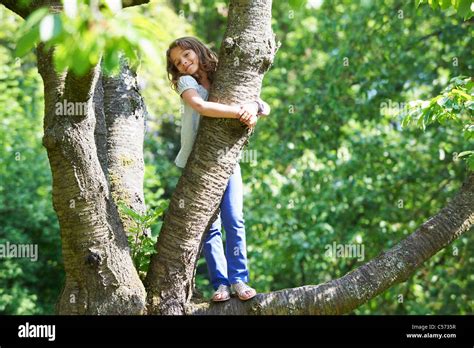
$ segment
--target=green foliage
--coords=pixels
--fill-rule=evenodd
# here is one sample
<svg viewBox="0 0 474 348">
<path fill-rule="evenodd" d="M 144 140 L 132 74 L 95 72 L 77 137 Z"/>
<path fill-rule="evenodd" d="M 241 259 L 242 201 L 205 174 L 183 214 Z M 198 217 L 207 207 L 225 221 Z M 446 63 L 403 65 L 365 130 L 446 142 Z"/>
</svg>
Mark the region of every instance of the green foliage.
<svg viewBox="0 0 474 348">
<path fill-rule="evenodd" d="M 103 68 L 108 73 L 114 73 L 118 72 L 120 54 L 123 53 L 133 65 L 137 66 L 140 54 L 146 55 L 148 64 L 156 64 L 160 59 L 160 46 L 156 44 L 156 37 L 162 36 L 163 28 L 155 22 L 148 19 L 134 8 L 121 10 L 121 1 L 103 1 L 95 7 L 93 2 L 82 0 L 73 1 L 63 1 L 64 11 L 57 13 L 51 13 L 45 8 L 41 8 L 33 12 L 25 21 L 19 31 L 16 55 L 22 57 L 40 42 L 44 42 L 47 48 L 55 46 L 54 61 L 57 71 L 63 71 L 69 67 L 77 75 L 84 75 L 103 58 Z"/>
<path fill-rule="evenodd" d="M 121 202 L 118 205 L 121 213 L 129 217 L 135 225 L 131 227 L 127 234 L 132 253 L 132 259 L 141 279 L 144 280 L 148 269 L 151 255 L 156 254 L 155 246 L 161 226 L 161 221 L 152 231 L 150 227 L 154 226 L 157 219 L 162 216 L 168 205 L 168 201 L 162 200 L 157 209 L 149 209 L 145 214 L 141 214 L 127 206 L 125 203 Z"/>
<path fill-rule="evenodd" d="M 0 259 L 0 314 L 52 314 L 64 279 L 64 272 L 61 254 L 61 246 L 58 222 L 51 201 L 51 177 L 46 152 L 42 145 L 42 120 L 44 104 L 42 84 L 32 55 L 28 55 L 21 59 L 14 59 L 14 34 L 20 24 L 20 18 L 11 16 L 5 8 L 0 6 L 0 99 L 0 179 L 0 244 L 33 244 L 38 246 L 38 261 L 22 258 L 12 258 Z"/>
<path fill-rule="evenodd" d="M 474 63 L 470 49 L 472 40 L 467 23 L 444 12 L 419 11 L 411 2 L 365 0 L 360 2 L 346 1 L 307 1 L 305 6 L 292 6 L 287 2 L 273 2 L 273 29 L 282 44 L 273 66 L 263 81 L 262 98 L 272 106 L 272 114 L 259 122 L 246 152 L 255 154 L 254 160 L 241 162 L 245 187 L 244 209 L 251 284 L 262 292 L 325 282 L 343 275 L 396 244 L 439 210 L 458 189 L 466 174 L 466 169 L 456 152 L 465 147 L 463 132 L 449 123 L 423 130 L 401 127 L 400 106 L 416 99 L 425 100 L 440 93 L 453 76 L 470 75 L 470 68 Z M 472 234 L 467 234 L 426 263 L 409 282 L 394 286 L 354 312 L 360 314 L 472 314 L 473 269 Z M 189 12 L 188 5 L 177 5 L 176 12 L 184 14 L 204 40 L 217 46 L 219 37 L 215 32 L 223 32 L 222 15 L 204 1 L 194 0 L 194 11 Z M 365 245 L 364 261 L 349 257 L 330 257 L 325 254 L 325 246 L 335 243 Z M 199 261 L 196 283 L 207 297 L 212 293 L 203 259 Z M 157 158 L 157 168 L 168 161 Z"/>
<path fill-rule="evenodd" d="M 439 9 L 443 10 L 447 10 L 452 8 L 456 11 L 458 15 L 462 17 L 466 20 L 470 19 L 474 14 L 474 8 L 472 0 L 415 0 L 417 7 L 424 3 L 428 3 L 434 10 Z"/>
<path fill-rule="evenodd" d="M 429 100 L 418 100 L 410 103 L 410 108 L 402 115 L 403 119 L 402 126 L 405 127 L 412 123 L 414 123 L 425 130 L 427 125 L 437 122 L 442 125 L 449 123 L 458 127 L 464 138 L 467 142 L 474 138 L 474 81 L 470 78 L 462 76 L 451 78 L 450 84 L 441 94 Z M 457 157 L 466 159 L 470 170 L 474 170 L 474 151 L 470 150 L 461 152 Z"/>
</svg>

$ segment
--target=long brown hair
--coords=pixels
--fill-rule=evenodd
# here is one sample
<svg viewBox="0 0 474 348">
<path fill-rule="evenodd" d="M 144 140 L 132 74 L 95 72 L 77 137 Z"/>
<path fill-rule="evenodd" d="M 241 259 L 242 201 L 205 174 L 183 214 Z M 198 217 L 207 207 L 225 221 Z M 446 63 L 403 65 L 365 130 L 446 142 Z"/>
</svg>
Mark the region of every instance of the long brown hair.
<svg viewBox="0 0 474 348">
<path fill-rule="evenodd" d="M 184 50 L 189 49 L 193 50 L 199 58 L 199 68 L 206 72 L 209 82 L 212 84 L 218 61 L 217 55 L 196 38 L 192 37 L 182 37 L 173 41 L 166 52 L 167 62 L 167 69 L 168 77 L 171 83 L 171 87 L 176 90 L 179 77 L 183 76 L 175 66 L 171 59 L 170 54 L 171 50 L 176 47 L 179 47 Z"/>
</svg>

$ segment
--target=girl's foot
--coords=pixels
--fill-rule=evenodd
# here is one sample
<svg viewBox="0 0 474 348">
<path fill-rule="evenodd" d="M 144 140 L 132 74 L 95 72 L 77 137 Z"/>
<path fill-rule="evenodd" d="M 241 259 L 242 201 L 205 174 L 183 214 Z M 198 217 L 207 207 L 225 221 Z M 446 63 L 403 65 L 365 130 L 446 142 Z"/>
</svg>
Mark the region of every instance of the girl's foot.
<svg viewBox="0 0 474 348">
<path fill-rule="evenodd" d="M 231 289 L 236 293 L 239 299 L 245 301 L 250 299 L 256 296 L 256 290 L 252 288 L 245 283 L 241 281 L 231 285 Z"/>
<path fill-rule="evenodd" d="M 230 299 L 230 288 L 227 286 L 223 284 L 222 283 L 214 293 L 211 299 L 214 302 L 219 302 L 226 301 Z"/>
</svg>

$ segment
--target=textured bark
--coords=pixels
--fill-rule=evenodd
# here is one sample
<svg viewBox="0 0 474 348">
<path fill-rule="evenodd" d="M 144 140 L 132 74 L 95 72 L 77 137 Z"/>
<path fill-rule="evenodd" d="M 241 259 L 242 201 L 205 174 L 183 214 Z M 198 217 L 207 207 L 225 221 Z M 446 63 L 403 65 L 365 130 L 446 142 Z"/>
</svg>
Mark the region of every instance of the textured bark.
<svg viewBox="0 0 474 348">
<path fill-rule="evenodd" d="M 105 117 L 104 104 L 103 76 L 102 74 L 101 74 L 97 80 L 93 98 L 95 117 L 96 121 L 94 133 L 98 159 L 102 168 L 102 171 L 108 179 L 108 170 L 107 147 L 107 130 Z"/>
<path fill-rule="evenodd" d="M 55 72 L 52 57 L 53 50 L 46 51 L 41 43 L 36 50 L 39 73 L 43 78 L 45 101 L 44 132 L 43 143 L 47 150 L 53 178 L 53 205 L 59 220 L 66 280 L 57 305 L 57 312 L 61 314 L 141 314 L 145 312 L 145 291 L 131 260 L 127 239 L 107 182 L 108 165 L 117 169 L 116 159 L 117 143 L 116 135 L 120 134 L 113 119 L 114 113 L 108 113 L 112 135 L 108 141 L 105 119 L 101 70 L 97 67 L 82 78 L 69 73 L 59 74 Z M 63 9 L 60 0 L 34 1 L 28 6 L 22 6 L 16 1 L 0 0 L 3 5 L 24 18 L 40 6 L 48 6 L 51 12 L 58 12 Z M 137 109 L 144 108 L 142 103 L 131 112 L 129 105 L 135 105 L 131 92 L 110 89 L 107 96 L 110 105 L 112 99 L 119 100 L 116 93 L 121 92 L 123 110 L 116 117 L 126 118 L 125 112 L 130 112 L 130 118 L 135 118 Z M 57 113 L 56 105 L 63 103 L 85 103 L 88 109 L 67 113 Z M 129 74 L 114 81 L 117 86 L 136 86 L 135 75 Z M 143 198 L 143 164 L 135 173 L 139 195 Z M 142 158 L 143 126 L 141 126 L 142 135 L 135 138 L 135 144 L 125 144 L 141 153 L 138 158 Z M 126 1 L 123 7 L 138 5 L 149 1 Z M 113 155 L 107 160 L 108 148 Z M 144 122 L 143 117 L 136 122 Z"/>
<path fill-rule="evenodd" d="M 318 285 L 310 285 L 258 295 L 246 303 L 233 298 L 228 302 L 217 304 L 202 304 L 188 307 L 188 314 L 204 315 L 215 314 L 237 315 L 308 314 L 321 314 L 328 315 L 348 313 L 376 296 L 395 284 L 406 281 L 423 263 L 463 234 L 471 229 L 474 223 L 474 173 L 471 172 L 457 195 L 442 210 L 420 226 L 416 231 L 389 250 L 381 253 L 378 257 L 361 266 L 340 278 Z"/>
<path fill-rule="evenodd" d="M 201 123 L 193 150 L 175 191 L 172 196 L 169 208 L 156 247 L 157 253 L 152 258 L 146 281 L 149 313 L 174 314 L 184 314 L 186 306 L 192 296 L 194 284 L 194 271 L 197 260 L 200 241 L 216 215 L 219 204 L 229 178 L 233 171 L 240 153 L 249 136 L 249 131 L 236 119 L 219 119 L 204 117 Z M 227 104 L 236 104 L 255 100 L 259 95 L 264 72 L 268 70 L 276 51 L 275 39 L 271 29 L 271 1 L 236 0 L 230 2 L 228 24 L 219 56 L 219 68 L 208 99 Z"/>
<path fill-rule="evenodd" d="M 62 251 L 66 275 L 66 281 L 57 308 L 59 314 L 140 314 L 144 312 L 145 290 L 131 261 L 129 248 L 116 207 L 112 200 L 107 181 L 98 159 L 94 133 L 95 123 L 95 109 L 92 104 L 93 94 L 101 71 L 98 67 L 83 77 L 78 77 L 68 72 L 62 90 L 57 84 L 60 80 L 52 68 L 52 51 L 47 52 L 40 46 L 37 51 L 38 68 L 44 82 L 45 106 L 44 138 L 43 143 L 47 150 L 53 178 L 53 205 L 58 217 L 61 231 Z M 85 102 L 88 106 L 87 112 L 72 115 L 58 114 L 55 105 L 64 101 L 79 103 Z"/>
<path fill-rule="evenodd" d="M 136 211 L 142 213 L 146 212 L 143 189 L 144 170 L 143 149 L 145 126 L 146 108 L 142 97 L 139 92 L 136 73 L 130 69 L 125 60 L 122 60 L 120 73 L 115 76 L 103 76 L 102 81 L 104 96 L 104 107 L 106 128 L 107 168 L 111 192 L 116 204 L 119 200 Z M 124 227 L 127 233 L 134 224 L 129 216 L 121 216 Z"/>
</svg>

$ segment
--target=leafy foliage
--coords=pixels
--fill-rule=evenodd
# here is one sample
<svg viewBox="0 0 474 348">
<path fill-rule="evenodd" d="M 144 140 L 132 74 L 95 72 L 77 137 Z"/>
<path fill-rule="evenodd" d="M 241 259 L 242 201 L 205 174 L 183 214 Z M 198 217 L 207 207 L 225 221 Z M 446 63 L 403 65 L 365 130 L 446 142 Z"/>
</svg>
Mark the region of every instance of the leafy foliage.
<svg viewBox="0 0 474 348">
<path fill-rule="evenodd" d="M 434 9 L 448 10 L 448 9 L 452 8 L 456 11 L 458 15 L 462 16 L 465 20 L 470 19 L 474 14 L 474 10 L 472 0 L 416 0 L 416 7 L 420 6 L 420 4 L 427 3 Z"/>
<path fill-rule="evenodd" d="M 450 122 L 459 128 L 466 141 L 474 139 L 474 81 L 470 78 L 460 76 L 452 78 L 450 85 L 439 95 L 427 101 L 420 100 L 410 103 L 410 107 L 403 119 L 402 126 L 406 126 L 414 122 L 424 130 L 427 125 L 437 122 L 443 125 Z M 470 170 L 474 170 L 474 151 L 470 150 L 459 153 L 458 157 L 466 159 Z"/>
<path fill-rule="evenodd" d="M 154 247 L 157 241 L 158 233 L 162 223 L 155 225 L 156 220 L 164 213 L 168 205 L 168 201 L 163 200 L 158 208 L 148 210 L 144 215 L 132 209 L 123 203 L 119 203 L 119 208 L 122 214 L 129 216 L 135 224 L 128 232 L 128 240 L 131 247 L 131 253 L 132 259 L 141 279 L 144 280 L 149 264 L 151 255 L 155 253 L 156 251 Z M 152 230 L 151 230 L 152 226 L 156 227 Z"/>
<path fill-rule="evenodd" d="M 19 37 L 15 53 L 18 57 L 22 57 L 34 47 L 38 42 L 44 42 L 47 49 L 55 45 L 54 60 L 57 71 L 63 71 L 69 67 L 77 75 L 84 75 L 103 58 L 103 69 L 108 73 L 114 73 L 118 72 L 120 54 L 123 53 L 128 58 L 132 65 L 137 65 L 139 60 L 139 52 L 147 55 L 149 64 L 154 64 L 160 60 L 159 45 L 156 45 L 156 36 L 160 36 L 163 28 L 141 15 L 139 11 L 134 9 L 122 9 L 121 1 L 104 1 L 100 3 L 81 0 L 63 1 L 64 11 L 57 13 L 49 13 L 48 8 L 41 8 L 33 12 L 25 21 L 19 31 Z"/>
<path fill-rule="evenodd" d="M 324 282 L 339 277 L 394 245 L 441 208 L 458 189 L 466 174 L 466 168 L 457 154 L 465 145 L 462 132 L 451 123 L 421 130 L 402 127 L 400 112 L 413 99 L 426 99 L 441 92 L 452 77 L 469 74 L 473 61 L 469 49 L 473 41 L 466 23 L 448 13 L 417 8 L 412 3 L 367 1 L 339 1 L 273 2 L 273 29 L 282 45 L 263 83 L 262 96 L 272 107 L 272 115 L 260 121 L 246 153 L 254 154 L 253 159 L 241 162 L 245 187 L 244 206 L 251 283 L 261 292 Z M 472 313 L 474 301 L 469 290 L 474 286 L 471 236 L 468 234 L 430 260 L 409 282 L 395 286 L 355 311 L 360 314 L 381 314 Z M 204 40 L 217 45 L 219 37 L 212 28 L 218 27 L 226 10 L 218 12 L 204 0 L 193 2 L 196 6 L 178 5 L 176 11 L 190 20 Z M 324 251 L 333 243 L 365 246 L 364 260 L 348 257 L 330 257 Z M 211 293 L 205 263 L 201 260 L 196 282 L 208 297 Z"/>
<path fill-rule="evenodd" d="M 38 247 L 38 258 L 36 262 L 26 258 L 0 258 L 0 314 L 33 314 L 52 313 L 61 288 L 64 277 L 63 265 L 60 251 L 61 247 L 58 222 L 51 203 L 51 179 L 46 152 L 42 147 L 43 91 L 34 58 L 30 55 L 21 60 L 13 58 L 14 43 L 12 39 L 20 23 L 20 19 L 10 16 L 4 8 L 0 6 L 0 124 L 0 201 L 0 244 L 4 245 L 8 243 L 17 245 L 32 244 Z"/>
</svg>

